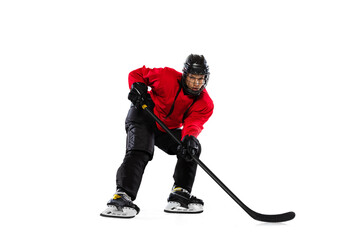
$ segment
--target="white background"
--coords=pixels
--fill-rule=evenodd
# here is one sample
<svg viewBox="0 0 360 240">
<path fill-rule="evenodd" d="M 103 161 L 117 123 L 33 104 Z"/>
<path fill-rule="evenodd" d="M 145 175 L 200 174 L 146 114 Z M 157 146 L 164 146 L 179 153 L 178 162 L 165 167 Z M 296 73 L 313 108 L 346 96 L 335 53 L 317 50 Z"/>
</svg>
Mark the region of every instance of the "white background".
<svg viewBox="0 0 360 240">
<path fill-rule="evenodd" d="M 360 148 L 360 89 L 359 85 L 360 77 L 360 9 L 357 1 L 194 1 L 64 1 L 2 1 L 0 5 L 0 165 L 0 197 L 1 239 L 145 239 L 221 238 L 235 239 L 359 239 L 358 221 L 360 200 L 358 195 Z M 136 203 L 141 209 L 140 215 L 130 220 L 103 218 L 99 216 L 115 189 L 115 173 L 125 154 L 125 138 L 124 121 L 129 107 L 127 75 L 130 71 L 143 66 L 154 67 L 168 66 L 181 71 L 185 58 L 191 53 L 204 54 L 208 61 L 211 73 L 208 90 L 215 104 L 214 113 L 199 137 L 203 147 L 202 160 L 239 198 L 251 208 L 262 213 L 279 213 L 294 210 L 298 216 L 292 221 L 281 224 L 265 224 L 253 220 L 199 168 L 193 193 L 205 201 L 205 212 L 199 215 L 172 215 L 162 212 L 171 187 L 175 158 L 156 150 L 154 159 L 147 167 Z"/>
</svg>

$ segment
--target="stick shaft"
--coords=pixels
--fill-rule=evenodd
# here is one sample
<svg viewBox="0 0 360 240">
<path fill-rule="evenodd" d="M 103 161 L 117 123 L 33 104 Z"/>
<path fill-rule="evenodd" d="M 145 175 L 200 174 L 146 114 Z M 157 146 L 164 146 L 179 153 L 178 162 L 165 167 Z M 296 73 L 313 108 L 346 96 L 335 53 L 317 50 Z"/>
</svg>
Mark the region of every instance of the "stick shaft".
<svg viewBox="0 0 360 240">
<path fill-rule="evenodd" d="M 227 186 L 197 157 L 191 154 L 193 160 L 220 186 L 240 207 L 254 219 L 259 221 L 268 222 L 282 222 L 292 220 L 295 216 L 295 212 L 289 212 L 281 214 L 268 215 L 259 213 L 254 211 L 245 205 Z M 181 145 L 181 141 L 175 137 L 175 136 L 169 129 L 152 111 L 148 109 L 147 105 L 143 104 L 142 107 L 171 137 L 176 142 Z"/>
</svg>

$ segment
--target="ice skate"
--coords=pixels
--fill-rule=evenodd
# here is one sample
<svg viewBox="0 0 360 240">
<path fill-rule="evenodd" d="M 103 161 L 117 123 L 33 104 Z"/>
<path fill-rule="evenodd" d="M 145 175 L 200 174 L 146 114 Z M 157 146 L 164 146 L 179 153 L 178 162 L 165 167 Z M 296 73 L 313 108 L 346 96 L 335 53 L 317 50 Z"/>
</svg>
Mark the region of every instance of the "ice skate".
<svg viewBox="0 0 360 240">
<path fill-rule="evenodd" d="M 202 200 L 197 198 L 189 193 L 188 191 L 180 187 L 177 187 L 172 190 L 168 199 L 168 203 L 164 210 L 165 212 L 172 213 L 199 213 L 203 212 L 203 206 L 204 204 Z"/>
<path fill-rule="evenodd" d="M 119 191 L 115 193 L 113 198 L 109 200 L 107 204 L 108 208 L 101 213 L 100 215 L 106 217 L 127 218 L 132 218 L 136 216 L 139 212 L 140 211 L 139 207 L 132 202 L 130 197 L 124 192 Z"/>
</svg>

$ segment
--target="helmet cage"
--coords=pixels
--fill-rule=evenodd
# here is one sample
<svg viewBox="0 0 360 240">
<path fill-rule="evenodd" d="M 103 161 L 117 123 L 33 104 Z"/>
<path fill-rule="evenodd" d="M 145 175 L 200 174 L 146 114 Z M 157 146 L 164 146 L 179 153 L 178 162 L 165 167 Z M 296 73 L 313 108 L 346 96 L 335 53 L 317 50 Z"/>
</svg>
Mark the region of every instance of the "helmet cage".
<svg viewBox="0 0 360 240">
<path fill-rule="evenodd" d="M 183 88 L 185 93 L 190 95 L 197 96 L 201 94 L 201 93 L 205 88 L 208 82 L 210 73 L 209 68 L 205 59 L 203 56 L 195 55 L 191 54 L 187 59 L 184 65 L 183 71 L 183 75 L 181 80 Z M 187 86 L 186 82 L 186 78 L 189 74 L 200 75 L 204 75 L 204 83 L 202 87 L 197 91 L 192 90 Z"/>
</svg>

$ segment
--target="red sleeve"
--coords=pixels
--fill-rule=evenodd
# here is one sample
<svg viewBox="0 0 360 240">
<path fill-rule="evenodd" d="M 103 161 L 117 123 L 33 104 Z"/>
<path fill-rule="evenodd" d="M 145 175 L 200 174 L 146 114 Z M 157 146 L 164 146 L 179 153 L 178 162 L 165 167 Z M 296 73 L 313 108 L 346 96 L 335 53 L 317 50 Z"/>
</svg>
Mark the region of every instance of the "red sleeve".
<svg viewBox="0 0 360 240">
<path fill-rule="evenodd" d="M 214 106 L 212 101 L 208 95 L 207 98 L 195 103 L 193 107 L 189 110 L 189 115 L 185 118 L 182 133 L 182 138 L 187 135 L 191 135 L 197 137 L 203 129 L 203 126 L 208 120 L 211 116 L 212 115 Z"/>
<path fill-rule="evenodd" d="M 144 83 L 148 86 L 153 87 L 153 86 L 158 78 L 159 80 L 159 77 L 163 69 L 164 68 L 146 68 L 144 65 L 143 67 L 135 70 L 129 73 L 128 81 L 129 83 L 129 88 L 131 88 L 132 84 L 135 82 L 140 82 Z"/>
</svg>

